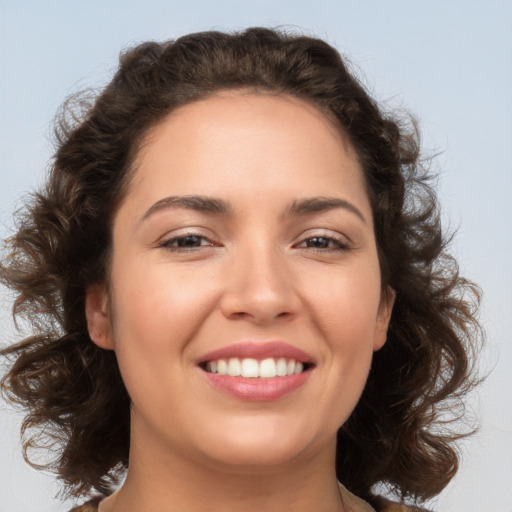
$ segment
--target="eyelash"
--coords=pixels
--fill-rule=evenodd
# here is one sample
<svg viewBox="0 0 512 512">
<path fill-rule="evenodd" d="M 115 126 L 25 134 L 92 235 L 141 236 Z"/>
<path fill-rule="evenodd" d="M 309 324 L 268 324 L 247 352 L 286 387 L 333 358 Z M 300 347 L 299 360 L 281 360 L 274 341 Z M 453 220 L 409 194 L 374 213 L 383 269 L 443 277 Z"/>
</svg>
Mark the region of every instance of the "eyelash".
<svg viewBox="0 0 512 512">
<path fill-rule="evenodd" d="M 184 252 L 196 250 L 202 247 L 218 247 L 219 245 L 211 241 L 205 236 L 193 233 L 188 233 L 183 235 L 178 236 L 162 241 L 159 246 L 168 250 L 175 251 L 184 251 Z M 305 249 L 311 249 L 317 252 L 348 251 L 350 248 L 349 244 L 342 239 L 330 236 L 316 235 L 307 238 L 294 245 L 295 247 Z M 311 243 L 313 240 L 324 242 L 324 246 L 327 242 L 327 247 L 304 246 L 303 244 Z M 192 242 L 199 242 L 199 245 L 178 245 L 181 243 L 186 243 L 187 238 Z M 201 243 L 205 241 L 208 243 Z"/>
<path fill-rule="evenodd" d="M 307 238 L 303 240 L 298 244 L 297 244 L 299 248 L 304 248 L 311 249 L 318 252 L 345 251 L 348 251 L 350 248 L 349 244 L 344 240 L 340 238 L 330 236 L 320 235 L 316 235 Z M 314 240 L 320 240 L 326 242 L 332 246 L 328 247 L 317 247 L 311 246 L 307 247 L 303 247 L 303 244 L 313 241 Z"/>
<path fill-rule="evenodd" d="M 205 236 L 193 233 L 188 233 L 183 235 L 178 236 L 162 241 L 159 246 L 168 250 L 175 251 L 187 251 L 196 250 L 202 247 L 214 247 L 219 245 L 212 242 L 207 238 Z M 188 239 L 194 239 L 201 242 L 206 240 L 205 244 L 201 243 L 198 245 L 180 246 L 179 243 L 184 242 Z"/>
</svg>

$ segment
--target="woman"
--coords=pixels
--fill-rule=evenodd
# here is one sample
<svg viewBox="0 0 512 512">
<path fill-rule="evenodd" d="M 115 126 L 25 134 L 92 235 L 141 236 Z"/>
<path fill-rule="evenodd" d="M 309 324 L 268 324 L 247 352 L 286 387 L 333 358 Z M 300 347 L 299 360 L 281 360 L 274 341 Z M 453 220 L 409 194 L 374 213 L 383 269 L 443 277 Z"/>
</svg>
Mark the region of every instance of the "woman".
<svg viewBox="0 0 512 512">
<path fill-rule="evenodd" d="M 33 323 L 35 335 L 2 352 L 14 361 L 2 384 L 8 397 L 29 410 L 23 427 L 27 449 L 50 442 L 61 447 L 55 460 L 48 463 L 74 496 L 101 494 L 79 509 L 104 512 L 229 510 L 364 511 L 413 510 L 378 497 L 378 484 L 386 486 L 408 502 L 420 502 L 440 493 L 458 469 L 453 443 L 461 434 L 447 430 L 445 413 L 473 386 L 472 364 L 479 333 L 473 310 L 479 299 L 475 287 L 458 275 L 455 261 L 445 252 L 447 238 L 440 229 L 436 199 L 420 162 L 416 130 L 380 110 L 332 47 L 319 40 L 258 28 L 235 34 L 198 33 L 165 43 L 145 43 L 123 54 L 116 77 L 90 105 L 82 99 L 66 107 L 58 128 L 59 146 L 46 186 L 18 217 L 19 225 L 2 268 L 2 281 L 18 293 L 13 312 Z"/>
</svg>

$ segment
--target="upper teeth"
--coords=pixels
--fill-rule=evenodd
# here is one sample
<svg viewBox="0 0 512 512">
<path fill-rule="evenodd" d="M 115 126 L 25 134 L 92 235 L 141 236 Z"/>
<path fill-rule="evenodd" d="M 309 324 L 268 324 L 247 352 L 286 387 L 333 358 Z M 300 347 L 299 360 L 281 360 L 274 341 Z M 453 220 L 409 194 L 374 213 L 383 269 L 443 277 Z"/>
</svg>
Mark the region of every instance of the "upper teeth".
<svg viewBox="0 0 512 512">
<path fill-rule="evenodd" d="M 304 368 L 303 363 L 283 358 L 274 359 L 270 358 L 259 361 L 252 358 L 246 358 L 242 359 L 236 358 L 231 358 L 228 360 L 221 359 L 217 361 L 211 361 L 206 364 L 206 371 L 213 373 L 217 373 L 221 375 L 238 376 L 249 378 L 273 378 L 277 376 L 288 376 L 302 372 Z"/>
</svg>

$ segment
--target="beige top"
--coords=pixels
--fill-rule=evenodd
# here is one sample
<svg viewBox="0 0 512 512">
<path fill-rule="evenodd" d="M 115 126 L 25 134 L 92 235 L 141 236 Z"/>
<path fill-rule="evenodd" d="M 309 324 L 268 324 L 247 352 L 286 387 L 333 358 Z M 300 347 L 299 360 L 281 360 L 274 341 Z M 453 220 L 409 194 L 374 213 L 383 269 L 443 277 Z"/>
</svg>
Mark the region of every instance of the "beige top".
<svg viewBox="0 0 512 512">
<path fill-rule="evenodd" d="M 347 512 L 377 512 L 373 507 L 347 490 L 343 485 L 340 484 L 340 492 L 345 506 L 349 508 Z M 429 512 L 421 509 L 382 499 L 382 508 L 379 507 L 379 512 Z M 101 498 L 97 497 L 83 505 L 73 509 L 69 512 L 97 512 L 99 503 Z"/>
<path fill-rule="evenodd" d="M 339 484 L 340 492 L 344 505 L 349 507 L 348 512 L 375 512 L 375 509 L 366 502 L 356 496 L 349 491 L 340 483 Z"/>
</svg>

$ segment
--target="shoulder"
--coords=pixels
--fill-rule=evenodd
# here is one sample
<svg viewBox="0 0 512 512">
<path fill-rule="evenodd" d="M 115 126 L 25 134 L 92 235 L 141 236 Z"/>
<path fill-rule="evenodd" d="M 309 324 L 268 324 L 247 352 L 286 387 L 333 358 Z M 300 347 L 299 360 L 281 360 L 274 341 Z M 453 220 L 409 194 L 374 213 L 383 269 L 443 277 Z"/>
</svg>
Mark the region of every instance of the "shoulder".
<svg viewBox="0 0 512 512">
<path fill-rule="evenodd" d="M 384 498 L 378 497 L 375 502 L 377 512 L 431 512 L 426 509 L 394 502 Z"/>
<path fill-rule="evenodd" d="M 376 506 L 376 511 L 381 512 L 430 512 L 426 509 L 406 505 L 391 501 L 381 497 L 377 497 L 374 503 Z M 97 512 L 99 503 L 103 497 L 97 497 L 80 506 L 74 508 L 69 512 Z M 349 494 L 353 498 L 358 500 L 358 503 L 364 503 L 354 496 Z M 369 505 L 365 504 L 363 505 L 367 506 Z"/>
<path fill-rule="evenodd" d="M 99 502 L 101 501 L 102 497 L 96 497 L 84 504 L 76 507 L 69 511 L 72 512 L 97 512 L 98 510 Z"/>
<path fill-rule="evenodd" d="M 342 484 L 338 482 L 340 493 L 343 498 L 344 502 L 352 512 L 431 512 L 426 509 L 395 502 L 381 496 L 376 495 L 372 495 L 367 503 L 347 490 Z"/>
</svg>

